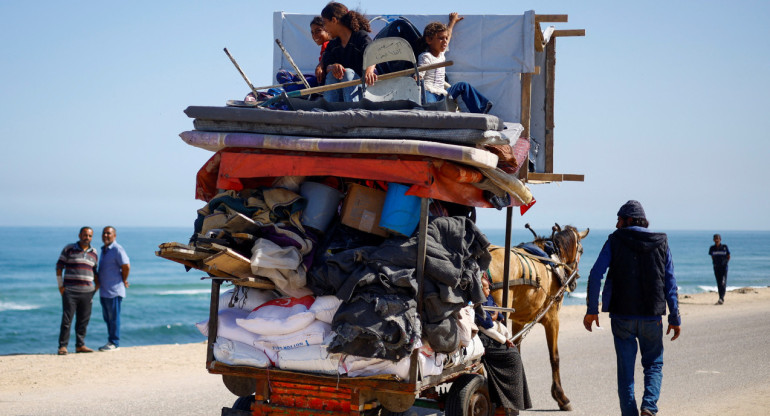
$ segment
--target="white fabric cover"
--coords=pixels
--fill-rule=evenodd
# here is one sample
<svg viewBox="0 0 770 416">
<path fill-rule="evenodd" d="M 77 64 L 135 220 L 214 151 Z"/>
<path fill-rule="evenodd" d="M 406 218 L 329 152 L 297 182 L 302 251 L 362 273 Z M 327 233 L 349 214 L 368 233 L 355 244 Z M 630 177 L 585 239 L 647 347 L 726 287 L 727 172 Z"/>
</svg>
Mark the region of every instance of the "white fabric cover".
<svg viewBox="0 0 770 416">
<path fill-rule="evenodd" d="M 325 374 L 338 374 L 338 369 L 341 357 L 341 354 L 327 352 L 327 345 L 322 344 L 320 345 L 313 345 L 279 351 L 278 353 L 280 368 L 286 370 L 294 370 Z"/>
<path fill-rule="evenodd" d="M 260 238 L 256 240 L 252 249 L 251 266 L 252 273 L 257 276 L 262 276 L 270 279 L 281 293 L 295 297 L 300 297 L 313 294 L 306 286 L 306 271 L 302 261 L 302 255 L 296 247 L 282 247 L 269 240 Z"/>
<path fill-rule="evenodd" d="M 463 80 L 471 84 L 494 103 L 491 113 L 509 122 L 520 122 L 521 87 L 519 74 L 535 72 L 534 32 L 535 28 L 534 11 L 528 11 L 521 15 L 464 15 L 464 20 L 455 26 L 449 50 L 446 54 L 447 60 L 453 61 L 454 65 L 446 68 L 450 84 Z M 290 14 L 275 11 L 273 19 L 273 30 L 274 38 L 280 39 L 287 50 L 291 51 L 292 58 L 303 73 L 312 73 L 318 62 L 319 47 L 313 42 L 309 32 L 309 24 L 314 15 Z M 427 24 L 433 21 L 448 22 L 447 14 L 439 15 L 405 15 L 421 32 Z M 273 74 L 282 68 L 291 68 L 279 48 L 274 48 L 273 63 Z M 386 24 L 378 20 L 372 23 L 372 37 Z M 386 20 L 392 20 L 399 15 L 383 16 Z"/>
<path fill-rule="evenodd" d="M 312 323 L 315 319 L 315 313 L 308 311 L 314 300 L 313 296 L 305 296 L 301 298 L 280 298 L 269 301 L 260 306 L 243 318 L 236 319 L 236 324 L 241 327 L 255 334 L 264 335 L 276 335 L 293 333 L 306 327 Z"/>
<path fill-rule="evenodd" d="M 334 317 L 342 302 L 343 301 L 335 296 L 330 295 L 328 296 L 323 296 L 317 297 L 315 301 L 312 305 L 309 310 L 314 313 L 317 320 L 331 324 Z"/>
<path fill-rule="evenodd" d="M 488 336 L 501 344 L 505 344 L 506 340 L 510 338 L 511 336 L 510 332 L 507 328 L 502 322 L 498 321 L 493 321 L 493 327 L 489 329 L 479 328 L 482 332 Z"/>
<path fill-rule="evenodd" d="M 250 345 L 240 342 L 227 339 L 223 337 L 218 337 L 213 347 L 213 353 L 216 360 L 229 365 L 243 365 L 261 368 L 269 367 L 271 363 L 265 353 Z"/>
</svg>

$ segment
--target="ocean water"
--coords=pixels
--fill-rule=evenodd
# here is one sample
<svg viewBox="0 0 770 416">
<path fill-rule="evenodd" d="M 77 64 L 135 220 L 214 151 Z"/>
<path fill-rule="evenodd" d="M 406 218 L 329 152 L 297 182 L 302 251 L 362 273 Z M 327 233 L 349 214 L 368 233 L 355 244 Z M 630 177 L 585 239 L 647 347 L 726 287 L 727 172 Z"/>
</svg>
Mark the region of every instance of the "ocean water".
<svg viewBox="0 0 770 416">
<path fill-rule="evenodd" d="M 161 228 L 119 228 L 117 239 L 131 257 L 130 289 L 123 303 L 121 334 L 121 346 L 131 346 L 199 342 L 205 339 L 193 325 L 208 318 L 210 281 L 200 279 L 205 273 L 194 270 L 186 273 L 182 265 L 155 256 L 158 244 L 172 241 L 187 242 L 193 227 Z M 61 312 L 61 298 L 56 285 L 55 264 L 63 245 L 77 241 L 78 228 L 30 227 L 0 227 L 0 236 L 6 243 L 0 246 L 0 355 L 54 353 L 57 347 Z M 704 292 L 716 289 L 708 249 L 713 231 L 668 231 L 680 294 Z M 722 232 L 723 242 L 729 246 L 732 253 L 728 278 L 729 288 L 750 286 L 763 287 L 770 285 L 770 254 L 764 249 L 770 246 L 770 232 Z M 582 276 L 575 292 L 565 299 L 565 304 L 583 304 L 588 273 L 610 230 L 593 230 L 584 242 L 584 253 L 580 266 Z M 106 344 L 106 329 L 97 295 L 94 301 L 86 342 L 92 348 Z M 494 244 L 504 245 L 504 230 L 483 230 Z M 512 239 L 514 243 L 531 240 L 531 233 L 515 230 Z M 70 341 L 70 350 L 74 349 L 74 323 Z M 101 241 L 95 241 L 94 246 L 101 247 Z"/>
</svg>

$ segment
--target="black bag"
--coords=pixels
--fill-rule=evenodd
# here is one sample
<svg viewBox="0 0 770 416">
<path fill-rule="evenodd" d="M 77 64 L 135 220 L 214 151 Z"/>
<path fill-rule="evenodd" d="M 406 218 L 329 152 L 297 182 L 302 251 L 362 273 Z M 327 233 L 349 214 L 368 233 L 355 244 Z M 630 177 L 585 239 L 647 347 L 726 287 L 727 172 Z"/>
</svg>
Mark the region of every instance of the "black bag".
<svg viewBox="0 0 770 416">
<path fill-rule="evenodd" d="M 416 59 L 425 47 L 420 31 L 407 19 L 402 16 L 400 16 L 389 23 L 376 35 L 374 39 L 390 37 L 400 37 L 406 40 L 411 46 Z M 411 62 L 405 61 L 391 61 L 381 63 L 376 66 L 377 70 L 380 75 L 401 70 L 414 68 Z"/>
</svg>

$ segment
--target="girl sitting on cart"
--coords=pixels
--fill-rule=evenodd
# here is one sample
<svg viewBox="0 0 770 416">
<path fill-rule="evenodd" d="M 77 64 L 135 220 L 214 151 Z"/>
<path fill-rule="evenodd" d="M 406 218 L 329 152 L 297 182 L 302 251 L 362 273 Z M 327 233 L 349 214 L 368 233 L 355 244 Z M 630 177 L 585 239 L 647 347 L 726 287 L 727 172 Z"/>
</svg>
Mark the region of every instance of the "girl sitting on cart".
<svg viewBox="0 0 770 416">
<path fill-rule="evenodd" d="M 485 311 L 477 307 L 475 321 L 480 330 L 478 334 L 485 349 L 482 361 L 485 367 L 491 400 L 499 406 L 505 408 L 507 415 L 517 415 L 519 410 L 531 408 L 531 402 L 523 366 L 518 349 L 510 340 L 510 334 L 505 326 L 502 313 L 494 311 Z M 482 278 L 482 287 L 487 300 L 483 305 L 488 306 L 497 306 L 491 295 L 489 278 L 485 274 Z"/>
</svg>

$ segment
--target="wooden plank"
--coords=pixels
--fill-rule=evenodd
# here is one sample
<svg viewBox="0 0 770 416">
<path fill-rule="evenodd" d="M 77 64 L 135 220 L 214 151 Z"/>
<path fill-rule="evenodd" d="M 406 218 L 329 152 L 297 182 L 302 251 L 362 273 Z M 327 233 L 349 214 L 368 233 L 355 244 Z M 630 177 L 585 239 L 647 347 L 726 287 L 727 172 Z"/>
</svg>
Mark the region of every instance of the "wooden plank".
<svg viewBox="0 0 770 416">
<path fill-rule="evenodd" d="M 531 90 L 532 74 L 526 73 L 521 73 L 521 111 L 520 122 L 523 127 L 523 130 L 520 136 L 530 138 L 531 99 Z M 526 161 L 524 168 L 520 169 L 518 174 L 521 180 L 526 181 L 528 172 L 528 164 Z"/>
<path fill-rule="evenodd" d="M 538 14 L 534 17 L 536 22 L 555 22 L 564 23 L 568 22 L 568 14 Z"/>
<path fill-rule="evenodd" d="M 535 23 L 535 51 L 538 52 L 542 52 L 544 48 L 544 40 L 542 30 L 539 22 L 537 20 Z"/>
<path fill-rule="evenodd" d="M 554 121 L 555 81 L 555 71 L 556 55 L 555 48 L 556 38 L 552 38 L 549 43 L 546 50 L 546 61 L 545 110 L 545 141 L 544 145 L 545 155 L 544 171 L 548 173 L 553 173 L 554 169 L 554 129 L 555 125 Z"/>
<path fill-rule="evenodd" d="M 563 182 L 567 181 L 580 182 L 584 181 L 584 175 L 580 174 L 567 174 L 545 173 L 536 173 L 530 172 L 528 175 L 528 182 L 531 183 Z"/>
<path fill-rule="evenodd" d="M 211 268 L 242 279 L 255 277 L 251 270 L 251 263 L 249 259 L 232 250 L 233 249 L 226 248 L 226 249 L 203 260 L 203 263 Z"/>
<path fill-rule="evenodd" d="M 585 36 L 585 29 L 571 29 L 567 30 L 554 30 L 552 37 L 568 37 Z"/>
</svg>

